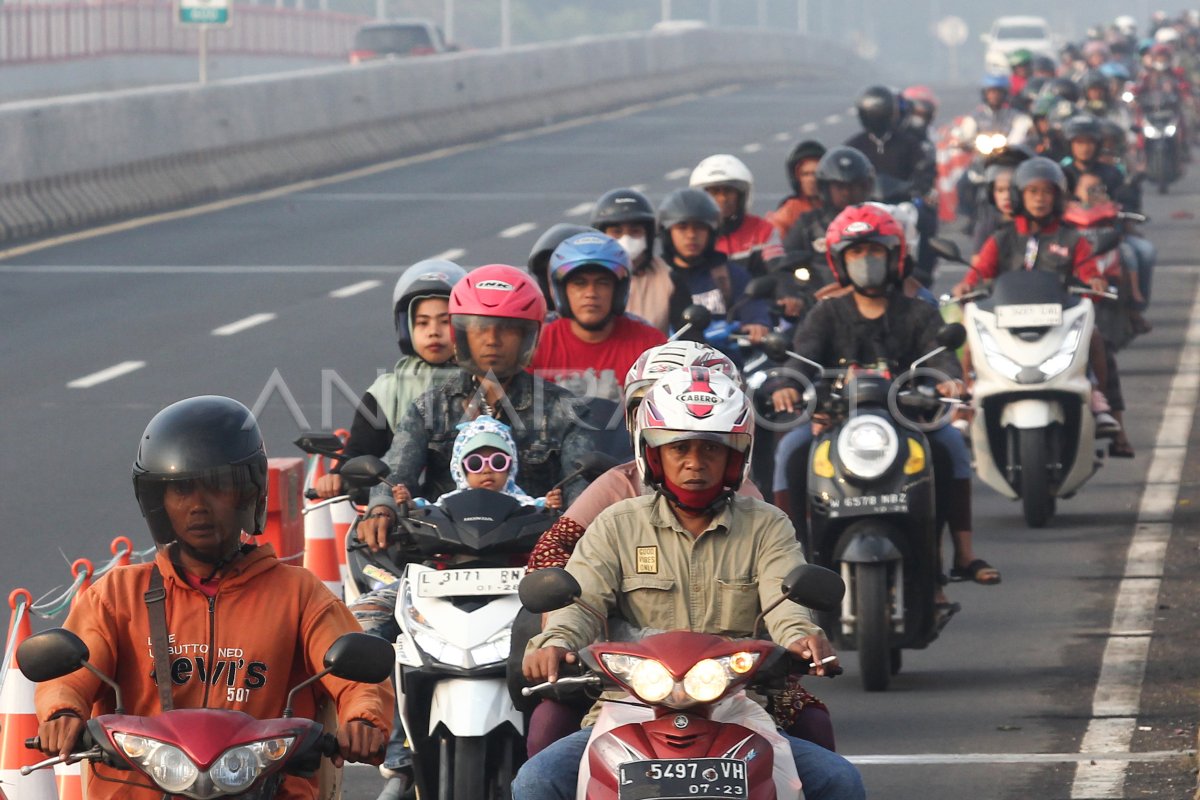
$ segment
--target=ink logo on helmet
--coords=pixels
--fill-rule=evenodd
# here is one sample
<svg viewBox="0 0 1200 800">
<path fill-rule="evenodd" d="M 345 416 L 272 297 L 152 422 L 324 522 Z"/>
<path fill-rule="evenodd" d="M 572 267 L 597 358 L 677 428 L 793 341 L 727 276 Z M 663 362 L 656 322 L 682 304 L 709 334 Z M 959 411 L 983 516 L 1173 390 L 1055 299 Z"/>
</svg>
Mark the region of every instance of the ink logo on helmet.
<svg viewBox="0 0 1200 800">
<path fill-rule="evenodd" d="M 867 222 L 861 220 L 850 223 L 843 231 L 843 235 L 855 236 L 872 232 L 874 230 L 874 226 Z"/>
<path fill-rule="evenodd" d="M 490 279 L 479 282 L 476 286 L 477 289 L 484 290 L 503 291 L 510 292 L 514 291 L 513 285 L 505 281 L 494 279 Z"/>
</svg>

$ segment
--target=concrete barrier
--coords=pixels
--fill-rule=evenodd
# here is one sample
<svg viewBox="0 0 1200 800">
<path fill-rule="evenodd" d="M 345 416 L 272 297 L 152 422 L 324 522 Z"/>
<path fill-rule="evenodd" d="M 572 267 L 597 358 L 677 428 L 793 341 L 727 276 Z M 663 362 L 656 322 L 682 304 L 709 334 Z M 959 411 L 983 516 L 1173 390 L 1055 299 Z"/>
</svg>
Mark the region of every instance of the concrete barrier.
<svg viewBox="0 0 1200 800">
<path fill-rule="evenodd" d="M 0 105 L 0 238 L 13 240 L 199 202 L 418 152 L 732 82 L 801 77 L 817 80 L 837 72 L 867 80 L 867 66 L 847 52 L 794 35 L 751 31 L 698 30 L 669 35 L 627 35 L 348 67 L 337 67 L 179 87 L 142 89 Z"/>
</svg>

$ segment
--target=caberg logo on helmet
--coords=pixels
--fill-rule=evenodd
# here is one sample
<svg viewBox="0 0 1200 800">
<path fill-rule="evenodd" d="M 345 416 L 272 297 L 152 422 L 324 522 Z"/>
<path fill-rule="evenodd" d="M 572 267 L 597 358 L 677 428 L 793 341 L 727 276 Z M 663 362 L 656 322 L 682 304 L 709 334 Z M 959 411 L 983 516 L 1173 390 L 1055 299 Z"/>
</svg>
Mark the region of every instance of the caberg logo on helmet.
<svg viewBox="0 0 1200 800">
<path fill-rule="evenodd" d="M 484 289 L 500 291 L 514 291 L 513 285 L 504 281 L 493 279 L 479 282 L 476 286 L 477 289 Z"/>
</svg>

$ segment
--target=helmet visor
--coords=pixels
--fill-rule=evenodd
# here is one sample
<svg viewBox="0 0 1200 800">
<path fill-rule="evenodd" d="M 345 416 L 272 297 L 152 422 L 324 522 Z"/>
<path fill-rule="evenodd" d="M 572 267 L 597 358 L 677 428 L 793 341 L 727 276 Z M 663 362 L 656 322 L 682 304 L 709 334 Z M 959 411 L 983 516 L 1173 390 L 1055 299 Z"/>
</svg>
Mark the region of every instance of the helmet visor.
<svg viewBox="0 0 1200 800">
<path fill-rule="evenodd" d="M 739 453 L 743 452 L 751 445 L 752 437 L 748 434 L 731 434 L 716 432 L 680 430 L 644 429 L 641 432 L 647 446 L 656 448 L 683 441 L 697 440 L 710 441 L 722 444 Z"/>
<path fill-rule="evenodd" d="M 528 367 L 536 347 L 540 328 L 540 322 L 503 317 L 456 314 L 452 318 L 456 354 L 459 366 L 480 377 L 491 373 L 501 378 L 507 378 Z"/>
</svg>

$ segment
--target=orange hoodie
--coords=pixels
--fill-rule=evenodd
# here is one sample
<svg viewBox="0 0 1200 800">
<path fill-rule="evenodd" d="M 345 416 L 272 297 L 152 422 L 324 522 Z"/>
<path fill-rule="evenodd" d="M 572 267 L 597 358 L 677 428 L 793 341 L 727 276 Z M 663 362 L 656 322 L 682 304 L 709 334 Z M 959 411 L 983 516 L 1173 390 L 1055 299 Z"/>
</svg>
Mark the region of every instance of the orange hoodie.
<svg viewBox="0 0 1200 800">
<path fill-rule="evenodd" d="M 361 628 L 351 613 L 310 571 L 278 561 L 270 545 L 257 547 L 230 565 L 211 599 L 187 584 L 164 550 L 155 559 L 164 580 L 175 708 L 234 708 L 257 718 L 274 718 L 281 715 L 289 689 L 323 668 L 323 656 L 338 635 Z M 148 590 L 151 565 L 141 564 L 114 569 L 81 595 L 64 624 L 83 639 L 90 651 L 90 663 L 121 685 L 127 714 L 150 716 L 160 713 L 144 594 Z M 390 684 L 362 685 L 327 676 L 296 696 L 295 716 L 312 719 L 319 690 L 335 700 L 340 726 L 353 719 L 364 719 L 383 731 L 390 731 L 394 696 Z M 84 719 L 113 711 L 113 693 L 88 671 L 79 670 L 66 677 L 37 686 L 35 697 L 37 714 L 40 721 L 68 708 Z M 88 800 L 160 800 L 163 793 L 110 780 L 146 782 L 141 773 L 115 770 L 96 765 L 88 786 Z M 288 776 L 277 798 L 315 798 L 316 781 Z"/>
</svg>

